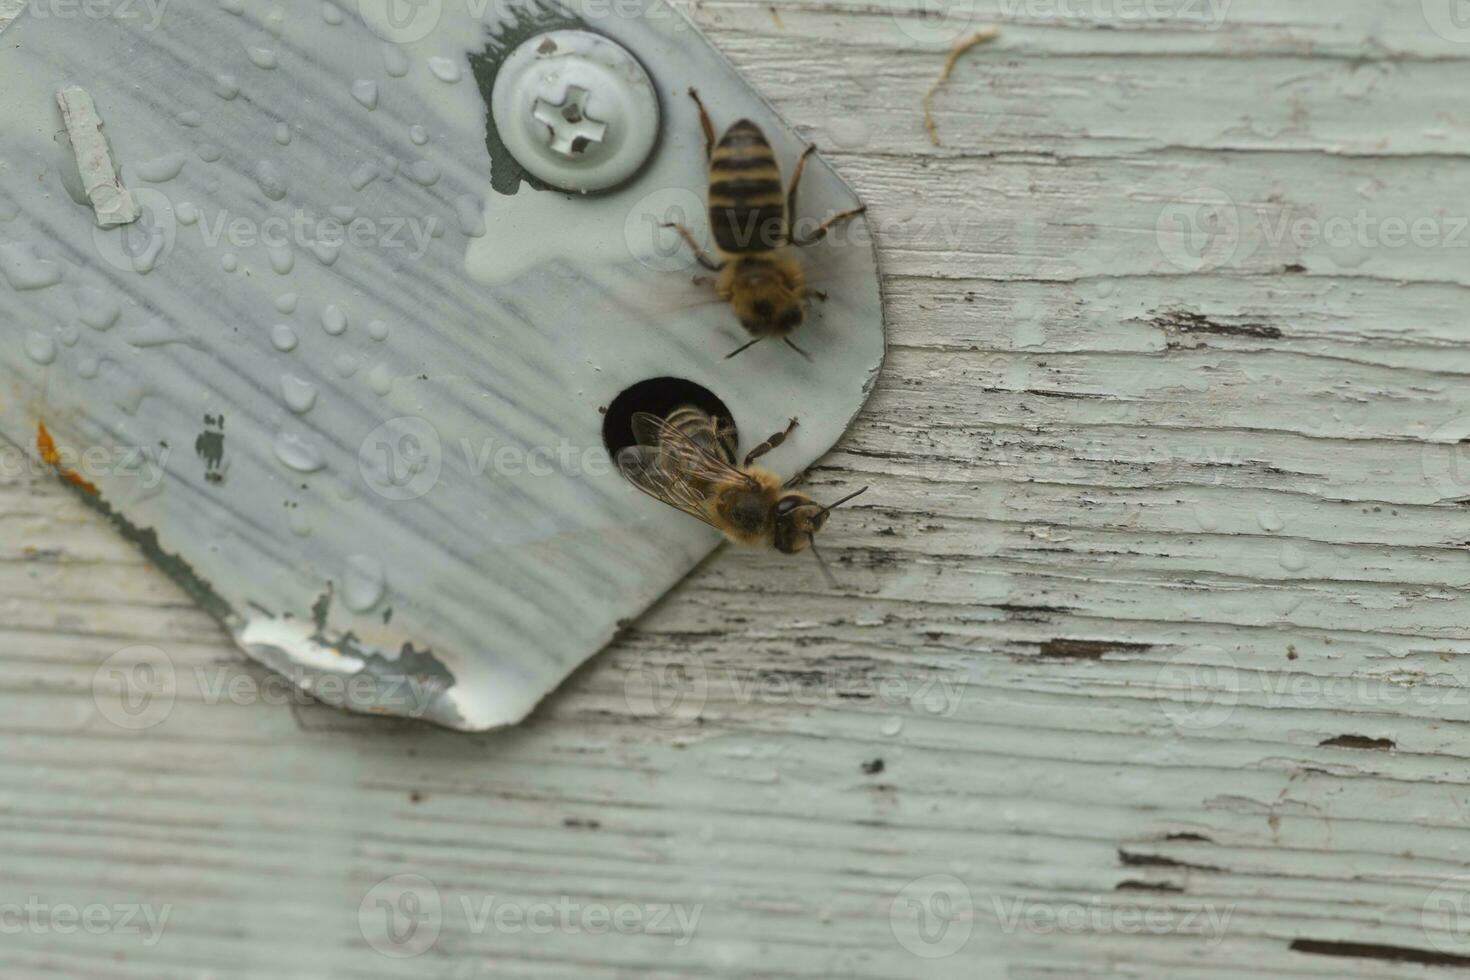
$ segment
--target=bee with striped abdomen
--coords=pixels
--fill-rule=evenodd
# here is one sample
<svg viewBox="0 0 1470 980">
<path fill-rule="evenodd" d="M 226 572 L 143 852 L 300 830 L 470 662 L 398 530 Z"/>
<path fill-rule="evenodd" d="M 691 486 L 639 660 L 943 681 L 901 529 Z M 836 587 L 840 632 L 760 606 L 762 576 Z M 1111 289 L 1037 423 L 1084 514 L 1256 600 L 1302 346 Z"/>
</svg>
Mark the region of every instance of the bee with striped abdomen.
<svg viewBox="0 0 1470 980">
<path fill-rule="evenodd" d="M 825 297 L 809 289 L 799 261 L 788 250 L 789 246 L 806 247 L 822 240 L 834 226 L 866 212 L 865 206 L 842 212 L 823 222 L 811 235 L 798 240 L 792 232 L 798 191 L 808 158 L 816 149 L 810 145 L 798 160 L 790 184 L 783 197 L 782 174 L 771 145 L 760 128 L 748 119 L 737 121 L 718 141 L 709 115 L 695 88 L 688 91 L 699 110 L 709 164 L 709 223 L 719 258 L 717 262 L 704 252 L 687 226 L 672 224 L 705 268 L 717 273 L 715 288 L 720 297 L 731 305 L 741 324 L 755 338 L 727 356 L 732 357 L 768 337 L 778 337 L 805 356 L 789 336 L 805 321 L 805 300 L 811 296 Z"/>
<path fill-rule="evenodd" d="M 663 418 L 643 411 L 631 417 L 635 443 L 616 454 L 620 472 L 641 491 L 714 527 L 732 541 L 743 545 L 766 545 L 790 555 L 811 548 L 830 582 L 832 577 L 816 548 L 815 535 L 823 528 L 832 510 L 866 491 L 866 487 L 829 506 L 820 505 L 806 495 L 787 488 L 775 474 L 753 463 L 783 443 L 798 423 L 793 417 L 785 430 L 774 435 L 746 455 L 742 465 L 737 466 L 735 431 L 702 409 L 684 405 Z"/>
</svg>

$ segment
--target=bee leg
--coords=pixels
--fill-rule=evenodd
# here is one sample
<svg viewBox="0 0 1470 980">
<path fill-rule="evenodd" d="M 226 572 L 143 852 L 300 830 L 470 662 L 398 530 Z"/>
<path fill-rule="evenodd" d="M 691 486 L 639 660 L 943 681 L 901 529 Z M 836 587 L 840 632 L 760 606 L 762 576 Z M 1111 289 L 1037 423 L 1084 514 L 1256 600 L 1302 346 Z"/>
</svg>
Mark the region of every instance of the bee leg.
<svg viewBox="0 0 1470 980">
<path fill-rule="evenodd" d="M 714 277 L 703 275 L 694 275 L 692 279 L 693 284 L 700 286 L 712 286 L 716 281 Z"/>
<path fill-rule="evenodd" d="M 798 192 L 808 158 L 816 151 L 815 145 L 809 145 L 799 159 L 793 172 L 787 195 L 786 215 L 788 224 L 787 239 L 788 244 L 795 242 L 794 235 L 791 229 L 797 220 L 796 215 Z"/>
<path fill-rule="evenodd" d="M 814 298 L 823 302 L 827 301 L 829 297 L 825 291 L 808 288 L 803 291 L 804 298 Z"/>
<path fill-rule="evenodd" d="M 763 340 L 765 337 L 761 336 L 741 346 L 726 356 L 725 359 L 731 359 Z"/>
<path fill-rule="evenodd" d="M 660 227 L 673 229 L 680 235 L 693 251 L 700 264 L 705 268 L 711 271 L 718 272 L 724 268 L 724 263 L 715 263 L 700 246 L 689 229 L 685 225 L 670 223 L 662 223 Z"/>
<path fill-rule="evenodd" d="M 812 361 L 813 359 L 809 353 L 797 345 L 788 338 L 783 338 L 784 343 L 790 347 L 808 361 Z"/>
<path fill-rule="evenodd" d="M 763 443 L 750 451 L 744 459 L 744 464 L 747 468 L 755 461 L 781 445 L 790 434 L 799 424 L 798 419 L 792 417 L 786 429 L 773 435 Z"/>
<path fill-rule="evenodd" d="M 695 88 L 690 87 L 688 93 L 698 107 L 700 115 L 700 119 L 706 143 L 706 154 L 707 160 L 712 159 L 716 138 L 714 127 L 708 112 Z"/>
<path fill-rule="evenodd" d="M 865 205 L 860 207 L 839 213 L 830 218 L 818 227 L 812 236 L 804 240 L 797 240 L 793 239 L 792 243 L 798 247 L 806 247 L 821 241 L 828 233 L 832 227 L 865 213 L 867 209 Z"/>
</svg>

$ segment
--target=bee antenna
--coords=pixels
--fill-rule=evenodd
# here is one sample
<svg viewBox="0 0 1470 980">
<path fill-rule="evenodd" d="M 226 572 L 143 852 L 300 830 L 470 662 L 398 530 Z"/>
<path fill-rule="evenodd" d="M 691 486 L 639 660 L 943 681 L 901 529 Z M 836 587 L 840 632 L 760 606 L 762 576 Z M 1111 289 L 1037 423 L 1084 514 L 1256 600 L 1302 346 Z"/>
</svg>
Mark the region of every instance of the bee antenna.
<svg viewBox="0 0 1470 980">
<path fill-rule="evenodd" d="M 798 346 L 788 338 L 783 338 L 785 343 L 802 356 L 809 361 L 813 360 L 810 354 Z"/>
<path fill-rule="evenodd" d="M 870 487 L 865 487 L 845 497 L 830 505 L 821 507 L 821 511 L 825 513 L 837 508 L 866 492 Z"/>
<path fill-rule="evenodd" d="M 764 339 L 764 337 L 759 337 L 742 346 L 726 356 L 726 360 L 733 358 Z"/>
<path fill-rule="evenodd" d="M 833 574 L 817 548 L 816 542 L 814 534 L 809 532 L 810 548 L 830 586 L 836 590 L 841 587 Z"/>
</svg>

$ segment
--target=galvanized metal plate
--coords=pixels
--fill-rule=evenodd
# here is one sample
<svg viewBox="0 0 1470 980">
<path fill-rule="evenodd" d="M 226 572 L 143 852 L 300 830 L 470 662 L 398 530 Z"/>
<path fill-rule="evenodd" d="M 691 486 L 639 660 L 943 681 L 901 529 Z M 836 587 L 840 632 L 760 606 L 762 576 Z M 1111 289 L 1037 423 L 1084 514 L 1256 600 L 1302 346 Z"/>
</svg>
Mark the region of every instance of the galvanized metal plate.
<svg viewBox="0 0 1470 980">
<path fill-rule="evenodd" d="M 862 219 L 803 254 L 812 285 L 828 294 L 799 335 L 813 362 L 771 342 L 725 361 L 745 336 L 663 221 L 686 220 L 703 234 L 704 140 L 686 88 L 697 84 L 721 126 L 747 116 L 766 129 L 788 173 L 804 144 L 677 13 L 660 2 L 575 8 L 370 1 L 283 9 L 224 1 L 93 23 L 24 14 L 4 29 L 0 75 L 0 433 L 46 461 L 224 623 L 243 650 L 331 704 L 477 730 L 513 723 L 719 543 L 714 531 L 640 495 L 615 472 L 603 447 L 601 411 L 635 383 L 670 376 L 704 387 L 729 407 L 747 448 L 797 414 L 803 426 L 768 462 L 785 476 L 801 471 L 834 443 L 863 403 L 883 356 L 882 313 L 873 251 Z M 642 61 L 661 99 L 661 137 L 641 172 L 607 193 L 580 195 L 551 190 L 518 167 L 496 134 L 487 105 L 499 63 L 523 39 L 553 28 L 585 28 L 612 38 Z M 145 212 L 139 223 L 100 229 L 56 100 L 73 86 L 91 95 L 123 184 Z M 804 221 L 853 207 L 856 196 L 816 157 L 801 188 Z"/>
</svg>

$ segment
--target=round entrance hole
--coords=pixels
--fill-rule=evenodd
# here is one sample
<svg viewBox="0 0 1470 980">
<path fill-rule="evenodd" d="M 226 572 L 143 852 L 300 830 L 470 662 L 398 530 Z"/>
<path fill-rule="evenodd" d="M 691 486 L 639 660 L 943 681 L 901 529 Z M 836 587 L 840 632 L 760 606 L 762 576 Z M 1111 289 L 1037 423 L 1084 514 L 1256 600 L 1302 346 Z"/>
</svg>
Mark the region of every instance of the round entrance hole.
<svg viewBox="0 0 1470 980">
<path fill-rule="evenodd" d="M 733 428 L 734 420 L 727 406 L 709 390 L 690 381 L 671 377 L 662 377 L 639 382 L 620 393 L 607 408 L 603 423 L 603 438 L 606 448 L 615 460 L 620 450 L 635 444 L 631 423 L 632 416 L 639 412 L 646 412 L 660 417 L 666 417 L 675 410 L 686 405 L 693 405 L 726 422 Z"/>
</svg>

